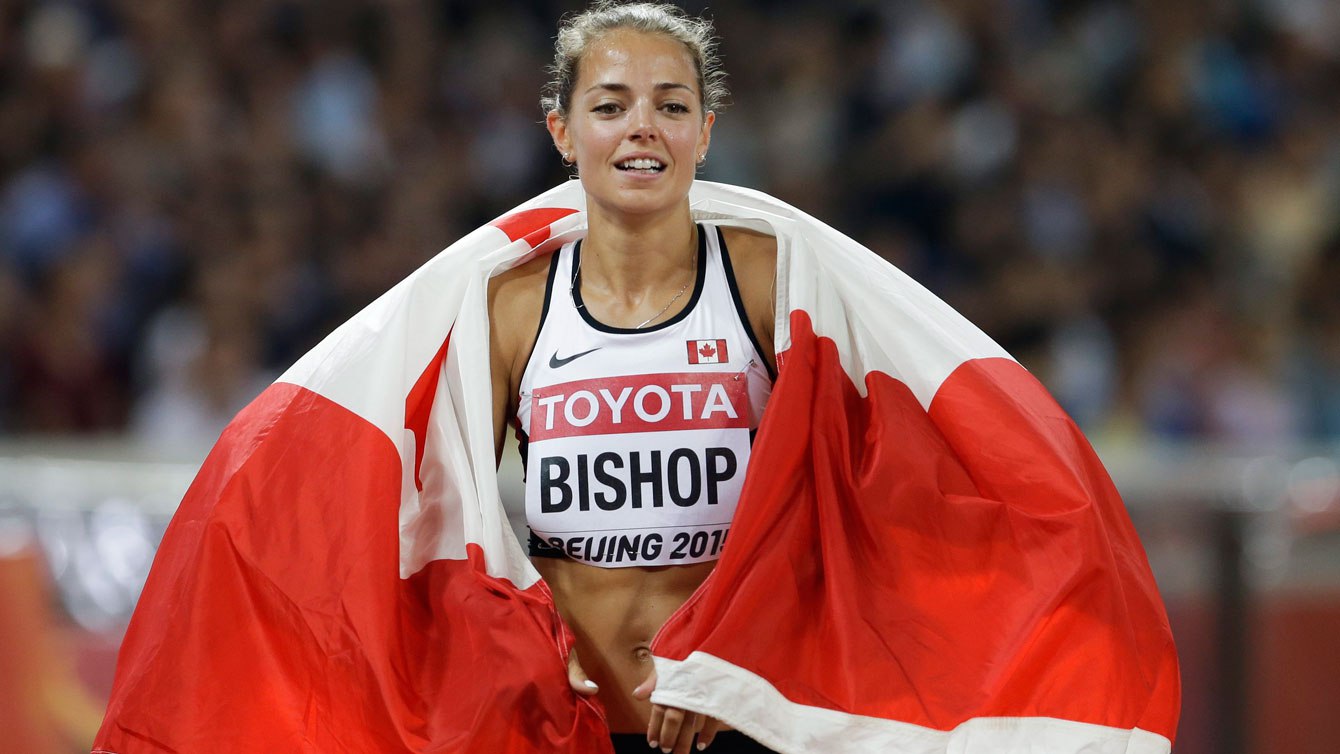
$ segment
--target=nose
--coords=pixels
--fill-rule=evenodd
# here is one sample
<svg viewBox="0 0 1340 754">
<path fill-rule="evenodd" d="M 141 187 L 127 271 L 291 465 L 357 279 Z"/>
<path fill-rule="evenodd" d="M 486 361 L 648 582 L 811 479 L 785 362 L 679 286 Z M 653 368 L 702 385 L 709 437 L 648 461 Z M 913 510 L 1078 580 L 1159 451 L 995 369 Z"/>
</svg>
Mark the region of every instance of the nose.
<svg viewBox="0 0 1340 754">
<path fill-rule="evenodd" d="M 655 112 L 654 104 L 647 102 L 639 102 L 630 109 L 628 125 L 630 139 L 641 141 L 655 138 L 656 131 L 654 118 Z"/>
</svg>

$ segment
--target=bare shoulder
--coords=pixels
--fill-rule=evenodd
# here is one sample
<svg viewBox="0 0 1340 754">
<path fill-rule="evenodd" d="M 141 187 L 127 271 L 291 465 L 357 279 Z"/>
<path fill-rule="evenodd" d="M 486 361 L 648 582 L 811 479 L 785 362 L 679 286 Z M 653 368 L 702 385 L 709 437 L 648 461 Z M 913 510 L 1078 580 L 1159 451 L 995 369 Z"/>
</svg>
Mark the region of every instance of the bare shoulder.
<svg viewBox="0 0 1340 754">
<path fill-rule="evenodd" d="M 775 281 L 777 256 L 777 243 L 775 237 L 743 228 L 723 228 L 722 233 L 739 288 L 746 304 L 752 311 L 755 305 L 762 305 L 770 309 Z"/>
<path fill-rule="evenodd" d="M 512 317 L 522 315 L 533 308 L 537 316 L 542 308 L 544 293 L 550 267 L 550 255 L 543 255 L 490 278 L 488 295 L 489 301 L 490 317 L 499 323 L 511 324 Z"/>
<path fill-rule="evenodd" d="M 742 228 L 730 228 L 722 227 L 722 234 L 739 291 L 752 327 L 764 352 L 764 356 L 775 368 L 772 339 L 774 326 L 774 318 L 777 252 L 776 237 Z"/>
<path fill-rule="evenodd" d="M 492 334 L 493 347 L 500 350 L 495 356 L 501 357 L 503 363 L 514 364 L 523 349 L 528 355 L 543 309 L 544 297 L 551 259 L 548 254 L 529 261 L 495 276 L 489 280 L 488 303 Z"/>
<path fill-rule="evenodd" d="M 722 227 L 722 233 L 730 253 L 732 265 L 740 273 L 750 273 L 767 272 L 770 280 L 776 265 L 777 247 L 776 237 L 748 229 L 735 227 Z"/>
</svg>

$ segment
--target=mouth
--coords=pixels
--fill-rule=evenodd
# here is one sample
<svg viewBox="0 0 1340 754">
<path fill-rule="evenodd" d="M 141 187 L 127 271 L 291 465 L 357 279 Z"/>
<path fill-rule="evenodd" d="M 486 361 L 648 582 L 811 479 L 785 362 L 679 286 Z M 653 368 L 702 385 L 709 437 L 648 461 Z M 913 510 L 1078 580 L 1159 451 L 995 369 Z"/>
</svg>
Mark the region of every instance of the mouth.
<svg viewBox="0 0 1340 754">
<path fill-rule="evenodd" d="M 621 171 L 630 173 L 646 175 L 658 174 L 664 171 L 666 167 L 666 164 L 654 158 L 644 158 L 629 159 L 616 163 L 615 167 Z"/>
</svg>

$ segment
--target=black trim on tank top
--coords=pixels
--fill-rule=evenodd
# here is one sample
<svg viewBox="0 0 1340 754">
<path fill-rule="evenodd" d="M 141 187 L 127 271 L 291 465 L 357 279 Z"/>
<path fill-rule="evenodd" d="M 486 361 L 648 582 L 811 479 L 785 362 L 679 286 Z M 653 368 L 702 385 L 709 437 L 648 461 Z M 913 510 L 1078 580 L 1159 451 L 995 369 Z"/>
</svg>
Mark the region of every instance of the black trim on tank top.
<svg viewBox="0 0 1340 754">
<path fill-rule="evenodd" d="M 671 326 L 685 319 L 693 310 L 700 298 L 703 290 L 707 264 L 706 249 L 706 239 L 703 227 L 698 224 L 698 260 L 693 292 L 688 302 L 681 311 L 666 321 L 643 328 L 621 328 L 601 323 L 590 314 L 581 296 L 580 279 L 580 259 L 581 239 L 574 244 L 572 261 L 573 269 L 571 292 L 574 306 L 585 322 L 596 330 L 614 334 L 635 334 L 655 332 Z"/>
<path fill-rule="evenodd" d="M 531 347 L 531 351 L 523 363 L 528 365 L 534 354 L 534 348 L 538 341 L 549 311 L 552 293 L 559 265 L 559 251 L 554 251 L 550 258 L 550 265 L 547 277 L 541 315 Z M 523 467 L 523 480 L 527 471 L 528 451 L 528 437 L 518 418 L 514 414 L 513 421 L 516 436 L 518 440 L 521 460 Z"/>
<path fill-rule="evenodd" d="M 763 361 L 763 365 L 771 380 L 775 383 L 777 377 L 772 366 L 764 356 L 764 351 L 749 318 L 739 290 L 722 229 L 718 226 L 716 228 L 723 267 L 732 299 L 741 323 L 757 353 Z"/>
<path fill-rule="evenodd" d="M 528 450 L 529 440 L 528 435 L 520 425 L 519 419 L 514 421 L 514 433 L 517 440 L 519 453 L 523 468 L 522 480 L 525 481 L 528 470 Z"/>
<path fill-rule="evenodd" d="M 541 315 L 534 339 L 532 343 L 531 352 L 524 363 L 529 364 L 530 359 L 533 355 L 533 350 L 539 339 L 550 308 L 550 303 L 559 265 L 559 251 L 551 253 L 550 266 L 547 277 Z"/>
</svg>

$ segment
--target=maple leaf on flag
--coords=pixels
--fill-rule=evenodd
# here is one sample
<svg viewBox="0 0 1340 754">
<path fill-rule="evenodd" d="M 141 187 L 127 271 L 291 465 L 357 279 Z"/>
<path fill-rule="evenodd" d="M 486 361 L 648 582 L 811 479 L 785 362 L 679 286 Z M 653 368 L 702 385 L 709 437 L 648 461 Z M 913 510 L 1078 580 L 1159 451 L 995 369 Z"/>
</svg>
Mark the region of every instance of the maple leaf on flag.
<svg viewBox="0 0 1340 754">
<path fill-rule="evenodd" d="M 699 352 L 703 357 L 710 358 L 715 354 L 716 350 L 712 344 L 708 343 L 709 344 L 704 344 L 700 347 Z"/>
</svg>

